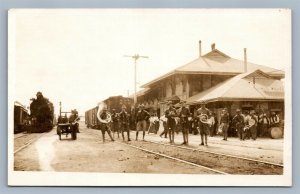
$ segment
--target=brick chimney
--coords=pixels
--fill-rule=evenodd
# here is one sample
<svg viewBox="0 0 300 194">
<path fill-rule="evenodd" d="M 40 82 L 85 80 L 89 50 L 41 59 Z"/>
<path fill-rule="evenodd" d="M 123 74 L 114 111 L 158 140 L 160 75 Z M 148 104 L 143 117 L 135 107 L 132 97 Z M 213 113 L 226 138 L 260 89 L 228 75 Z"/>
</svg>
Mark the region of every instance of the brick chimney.
<svg viewBox="0 0 300 194">
<path fill-rule="evenodd" d="M 201 44 L 201 40 L 199 40 L 199 57 L 203 56 L 202 55 L 202 49 Z"/>
<path fill-rule="evenodd" d="M 247 70 L 247 48 L 244 48 L 244 71 L 246 74 Z"/>
<path fill-rule="evenodd" d="M 211 47 L 212 51 L 215 50 L 215 43 L 211 44 Z"/>
</svg>

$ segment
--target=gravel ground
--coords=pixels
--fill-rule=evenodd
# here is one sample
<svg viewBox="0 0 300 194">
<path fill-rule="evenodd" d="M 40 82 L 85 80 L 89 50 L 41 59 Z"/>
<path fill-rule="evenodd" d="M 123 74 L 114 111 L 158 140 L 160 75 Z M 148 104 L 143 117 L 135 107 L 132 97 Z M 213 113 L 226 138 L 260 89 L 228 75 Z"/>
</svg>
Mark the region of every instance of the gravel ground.
<svg viewBox="0 0 300 194">
<path fill-rule="evenodd" d="M 80 133 L 78 135 L 78 139 L 75 141 L 65 137 L 60 141 L 55 133 L 57 133 L 55 129 L 44 135 L 26 148 L 15 154 L 14 163 L 14 169 L 17 171 L 49 171 L 72 172 L 87 172 L 128 173 L 163 173 L 167 174 L 171 173 L 178 174 L 214 174 L 213 172 L 200 168 L 168 159 L 152 154 L 147 153 L 130 147 L 125 146 L 116 142 L 112 142 L 108 139 L 104 144 L 102 141 L 101 131 L 84 128 L 84 125 L 81 125 Z M 19 138 L 15 139 L 15 144 L 21 144 L 26 140 Z"/>
</svg>

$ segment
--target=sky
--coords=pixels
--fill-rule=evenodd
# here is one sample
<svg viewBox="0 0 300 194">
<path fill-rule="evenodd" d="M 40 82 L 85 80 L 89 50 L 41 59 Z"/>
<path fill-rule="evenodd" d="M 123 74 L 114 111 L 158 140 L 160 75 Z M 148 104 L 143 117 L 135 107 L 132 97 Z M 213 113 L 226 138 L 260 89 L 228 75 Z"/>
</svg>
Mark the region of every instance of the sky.
<svg viewBox="0 0 300 194">
<path fill-rule="evenodd" d="M 162 75 L 199 57 L 199 46 L 198 41 L 202 40 L 202 55 L 211 50 L 211 44 L 215 43 L 217 49 L 233 58 L 243 60 L 243 49 L 247 48 L 248 61 L 282 70 L 291 65 L 291 23 L 289 10 L 279 9 L 258 9 L 254 10 L 244 9 L 153 9 L 44 9 L 37 10 L 15 9 L 9 12 L 9 88 L 13 99 L 29 107 L 30 101 L 39 90 L 53 103 L 57 115 L 59 108 L 59 102 L 62 101 L 62 110 L 67 111 L 76 108 L 81 116 L 86 111 L 94 107 L 101 101 L 111 96 L 120 95 L 126 96 L 134 92 L 134 60 L 123 56 L 137 54 L 150 57 L 146 59 L 140 58 L 137 62 L 137 86 L 142 85 Z"/>
</svg>

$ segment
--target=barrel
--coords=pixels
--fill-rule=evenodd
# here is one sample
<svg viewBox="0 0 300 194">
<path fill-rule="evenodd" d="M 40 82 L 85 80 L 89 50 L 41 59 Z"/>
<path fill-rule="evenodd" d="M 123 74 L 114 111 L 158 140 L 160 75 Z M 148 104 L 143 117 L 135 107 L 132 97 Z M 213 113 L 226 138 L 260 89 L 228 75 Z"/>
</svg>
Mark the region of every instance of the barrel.
<svg viewBox="0 0 300 194">
<path fill-rule="evenodd" d="M 270 129 L 270 134 L 272 139 L 278 139 L 283 137 L 283 135 L 282 128 L 278 127 L 273 127 L 271 128 Z"/>
</svg>

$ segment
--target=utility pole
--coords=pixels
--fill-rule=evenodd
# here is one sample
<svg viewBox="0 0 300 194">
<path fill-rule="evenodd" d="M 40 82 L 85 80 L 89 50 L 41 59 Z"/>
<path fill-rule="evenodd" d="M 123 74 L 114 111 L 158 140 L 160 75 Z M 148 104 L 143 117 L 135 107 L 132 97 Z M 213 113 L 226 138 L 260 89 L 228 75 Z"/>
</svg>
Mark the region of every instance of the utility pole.
<svg viewBox="0 0 300 194">
<path fill-rule="evenodd" d="M 59 103 L 60 108 L 60 112 L 59 116 L 61 117 L 61 100 Z"/>
<path fill-rule="evenodd" d="M 138 54 L 136 54 L 131 56 L 129 55 L 124 55 L 124 57 L 129 57 L 133 59 L 134 59 L 134 107 L 136 107 L 137 100 L 136 91 L 136 85 L 137 81 L 136 83 L 137 76 L 136 74 L 137 74 L 136 70 L 137 64 L 137 60 L 140 58 L 150 58 L 147 56 L 141 56 Z"/>
</svg>

